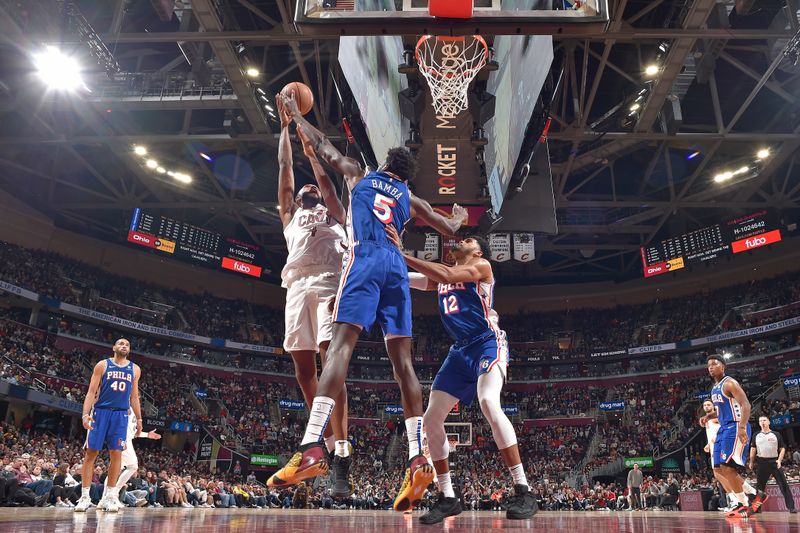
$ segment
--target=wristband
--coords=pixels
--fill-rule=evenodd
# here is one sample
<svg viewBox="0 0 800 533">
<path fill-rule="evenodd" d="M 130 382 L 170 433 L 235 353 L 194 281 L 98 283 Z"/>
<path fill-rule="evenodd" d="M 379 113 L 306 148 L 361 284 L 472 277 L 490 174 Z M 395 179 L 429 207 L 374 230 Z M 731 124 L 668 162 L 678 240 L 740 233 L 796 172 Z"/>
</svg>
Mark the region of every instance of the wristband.
<svg viewBox="0 0 800 533">
<path fill-rule="evenodd" d="M 91 417 L 91 414 L 87 413 L 85 414 L 84 415 L 83 413 L 82 418 Z"/>
</svg>

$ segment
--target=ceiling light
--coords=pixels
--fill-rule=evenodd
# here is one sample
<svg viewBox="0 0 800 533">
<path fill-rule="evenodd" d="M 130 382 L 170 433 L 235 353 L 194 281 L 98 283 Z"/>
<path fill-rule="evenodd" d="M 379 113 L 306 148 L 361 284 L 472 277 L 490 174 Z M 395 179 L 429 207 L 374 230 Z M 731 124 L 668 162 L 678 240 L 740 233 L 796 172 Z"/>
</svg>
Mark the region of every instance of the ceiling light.
<svg viewBox="0 0 800 533">
<path fill-rule="evenodd" d="M 149 168 L 154 169 L 158 167 L 159 166 L 157 161 L 153 159 L 148 159 L 146 162 L 146 166 Z"/>
<path fill-rule="evenodd" d="M 725 360 L 728 360 L 733 357 L 733 354 L 729 352 L 723 352 L 723 354 L 722 355 Z"/>
<path fill-rule="evenodd" d="M 66 90 L 71 91 L 85 86 L 80 73 L 81 68 L 77 61 L 73 58 L 65 54 L 58 49 L 52 46 L 48 46 L 44 51 L 34 56 L 34 64 L 38 72 L 39 77 L 51 88 L 55 90 Z"/>
<path fill-rule="evenodd" d="M 701 155 L 701 151 L 698 150 L 691 153 L 687 156 L 687 160 L 691 160 Z"/>
<path fill-rule="evenodd" d="M 634 103 L 630 108 L 631 111 L 635 111 L 639 109 L 640 108 L 640 104 L 638 103 Z"/>
<path fill-rule="evenodd" d="M 203 152 L 199 152 L 200 157 L 209 162 L 213 162 L 213 157 L 210 155 Z"/>
<path fill-rule="evenodd" d="M 267 110 L 271 112 L 275 110 L 274 109 L 270 104 L 266 104 L 265 107 Z"/>
<path fill-rule="evenodd" d="M 250 67 L 246 69 L 246 74 L 250 77 L 257 77 L 260 75 L 260 71 L 254 67 Z"/>
<path fill-rule="evenodd" d="M 147 154 L 147 150 L 145 146 L 138 145 L 134 147 L 134 152 L 136 155 L 143 156 Z"/>
<path fill-rule="evenodd" d="M 770 156 L 770 150 L 765 148 L 766 149 L 760 149 L 757 153 L 757 159 L 761 160 L 765 159 Z"/>
<path fill-rule="evenodd" d="M 167 171 L 166 174 L 169 176 L 173 177 L 175 176 L 175 172 L 171 171 Z"/>
<path fill-rule="evenodd" d="M 264 90 L 261 88 L 257 88 L 256 90 L 259 94 L 264 95 L 266 94 Z"/>
<path fill-rule="evenodd" d="M 158 166 L 156 169 L 157 172 L 162 174 L 166 172 L 166 169 L 164 167 Z"/>
<path fill-rule="evenodd" d="M 173 177 L 178 181 L 182 182 L 187 184 L 192 182 L 192 178 L 189 175 L 181 173 L 175 173 Z"/>
<path fill-rule="evenodd" d="M 735 174 L 743 174 L 749 171 L 751 169 L 747 166 L 743 166 L 736 171 Z"/>
<path fill-rule="evenodd" d="M 714 177 L 714 181 L 718 183 L 729 180 L 730 179 L 734 176 L 734 173 L 730 171 L 726 171 L 719 174 L 718 174 Z"/>
<path fill-rule="evenodd" d="M 647 66 L 645 70 L 645 74 L 648 76 L 654 76 L 659 72 L 659 68 L 658 65 L 652 64 Z"/>
</svg>

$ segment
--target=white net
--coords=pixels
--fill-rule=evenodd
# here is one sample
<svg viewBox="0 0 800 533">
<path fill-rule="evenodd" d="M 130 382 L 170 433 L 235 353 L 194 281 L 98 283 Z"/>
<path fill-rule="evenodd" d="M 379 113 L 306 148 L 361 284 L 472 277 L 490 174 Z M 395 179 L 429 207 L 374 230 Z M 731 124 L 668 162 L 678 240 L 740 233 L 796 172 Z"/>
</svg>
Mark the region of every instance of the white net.
<svg viewBox="0 0 800 533">
<path fill-rule="evenodd" d="M 437 116 L 452 118 L 468 107 L 468 86 L 488 60 L 488 46 L 482 36 L 453 37 L 433 36 L 427 35 L 421 37 L 417 44 L 416 58 L 420 71 L 426 79 L 430 88 L 434 107 Z"/>
</svg>

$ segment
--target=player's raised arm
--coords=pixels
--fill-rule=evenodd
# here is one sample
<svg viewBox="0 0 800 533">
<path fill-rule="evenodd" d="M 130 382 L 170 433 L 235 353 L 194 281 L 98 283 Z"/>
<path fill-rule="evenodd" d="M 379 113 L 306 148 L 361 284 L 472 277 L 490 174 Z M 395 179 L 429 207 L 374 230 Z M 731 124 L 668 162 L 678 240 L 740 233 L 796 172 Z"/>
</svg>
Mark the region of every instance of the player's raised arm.
<svg viewBox="0 0 800 533">
<path fill-rule="evenodd" d="M 143 422 L 141 408 L 139 390 L 139 382 L 141 374 L 141 370 L 139 366 L 134 364 L 134 379 L 131 390 L 130 404 L 135 416 L 137 420 L 137 434 L 142 432 L 142 426 Z"/>
<path fill-rule="evenodd" d="M 723 392 L 732 397 L 738 402 L 741 409 L 741 414 L 737 431 L 738 437 L 743 443 L 747 443 L 746 427 L 751 413 L 751 405 L 744 391 L 739 383 L 733 379 L 727 379 L 723 387 Z"/>
<path fill-rule="evenodd" d="M 308 138 L 303 131 L 302 126 L 297 126 L 296 130 L 298 137 L 301 141 L 305 153 L 311 165 L 326 208 L 332 217 L 341 224 L 345 224 L 346 211 L 339 198 L 334 183 L 319 161 L 315 152 Z"/>
<path fill-rule="evenodd" d="M 104 360 L 97 363 L 94 367 L 89 386 L 84 402 L 83 409 L 82 422 L 85 429 L 92 429 L 92 424 L 93 420 L 92 415 L 92 410 L 97 398 L 103 374 L 106 369 L 106 361 Z"/>
<path fill-rule="evenodd" d="M 281 122 L 281 131 L 278 150 L 279 175 L 278 180 L 278 192 L 279 214 L 284 228 L 290 223 L 296 209 L 296 205 L 294 201 L 294 180 L 292 150 L 289 135 L 289 126 L 291 123 L 291 118 L 286 111 L 281 99 L 276 95 L 276 102 Z"/>
<path fill-rule="evenodd" d="M 451 217 L 446 217 L 434 211 L 429 203 L 423 199 L 412 194 L 410 198 L 411 212 L 411 216 L 419 218 L 435 229 L 438 232 L 444 235 L 454 235 L 468 219 L 468 210 L 454 203 Z"/>
<path fill-rule="evenodd" d="M 338 173 L 342 175 L 351 189 L 360 181 L 364 174 L 362 167 L 356 160 L 345 156 L 337 149 L 333 145 L 325 135 L 309 123 L 301 114 L 293 97 L 279 94 L 275 100 L 282 100 L 285 109 L 307 137 L 318 156 Z"/>
</svg>

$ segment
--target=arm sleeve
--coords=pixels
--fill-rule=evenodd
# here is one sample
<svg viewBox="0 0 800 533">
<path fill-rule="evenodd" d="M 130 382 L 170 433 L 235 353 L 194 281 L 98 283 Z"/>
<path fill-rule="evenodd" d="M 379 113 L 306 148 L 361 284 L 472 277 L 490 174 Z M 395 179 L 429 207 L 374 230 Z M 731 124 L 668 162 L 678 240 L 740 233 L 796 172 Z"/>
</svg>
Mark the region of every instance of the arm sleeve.
<svg viewBox="0 0 800 533">
<path fill-rule="evenodd" d="M 757 440 L 757 435 L 760 434 L 756 432 L 751 435 L 751 440 L 750 445 L 752 449 L 756 449 L 757 448 L 756 444 Z"/>
<path fill-rule="evenodd" d="M 421 290 L 426 290 L 428 285 L 428 278 L 422 274 L 415 272 L 409 272 L 409 286 L 414 289 Z"/>
<path fill-rule="evenodd" d="M 778 449 L 779 453 L 781 448 L 786 448 L 785 442 L 784 441 L 780 433 L 776 432 L 772 432 L 776 435 L 778 447 Z"/>
</svg>

